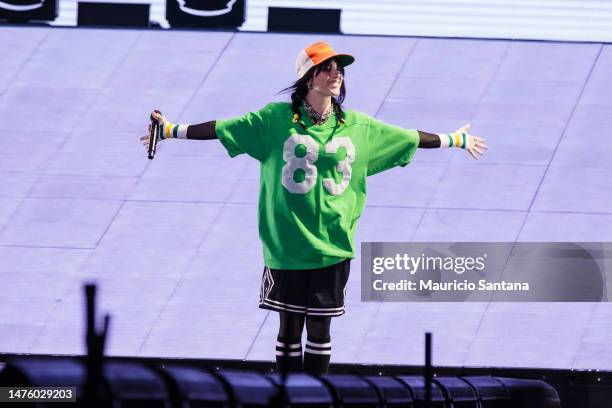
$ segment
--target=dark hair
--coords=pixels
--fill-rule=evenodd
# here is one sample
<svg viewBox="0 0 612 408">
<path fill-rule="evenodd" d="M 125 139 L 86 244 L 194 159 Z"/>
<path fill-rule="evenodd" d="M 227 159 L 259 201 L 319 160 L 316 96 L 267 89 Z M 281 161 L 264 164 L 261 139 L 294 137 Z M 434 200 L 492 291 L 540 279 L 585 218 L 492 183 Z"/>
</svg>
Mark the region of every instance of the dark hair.
<svg viewBox="0 0 612 408">
<path fill-rule="evenodd" d="M 343 79 L 338 97 L 332 97 L 331 99 L 334 111 L 336 115 L 337 119 L 340 124 L 344 124 L 344 113 L 341 105 L 345 99 L 346 91 L 344 76 L 344 67 L 341 66 L 338 61 L 332 58 L 312 68 L 301 78 L 296 81 L 290 86 L 280 91 L 279 93 L 287 93 L 291 92 L 291 105 L 293 114 L 293 123 L 299 123 L 305 129 L 306 127 L 304 123 L 301 119 L 300 107 L 309 91 L 308 83 L 313 77 L 315 75 L 325 69 L 329 69 L 332 61 L 335 60 L 338 65 L 338 68 L 343 75 Z"/>
</svg>

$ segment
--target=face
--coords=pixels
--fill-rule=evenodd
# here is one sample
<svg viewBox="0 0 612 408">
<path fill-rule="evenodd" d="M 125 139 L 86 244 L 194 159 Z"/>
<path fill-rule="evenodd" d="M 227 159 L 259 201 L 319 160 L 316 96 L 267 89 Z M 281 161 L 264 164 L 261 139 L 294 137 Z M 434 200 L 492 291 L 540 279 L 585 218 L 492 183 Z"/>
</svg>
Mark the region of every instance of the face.
<svg viewBox="0 0 612 408">
<path fill-rule="evenodd" d="M 309 83 L 309 87 L 312 91 L 316 92 L 322 96 L 332 96 L 337 97 L 340 93 L 342 83 L 344 74 L 344 69 L 333 59 L 322 64 L 320 71 L 315 73 Z"/>
</svg>

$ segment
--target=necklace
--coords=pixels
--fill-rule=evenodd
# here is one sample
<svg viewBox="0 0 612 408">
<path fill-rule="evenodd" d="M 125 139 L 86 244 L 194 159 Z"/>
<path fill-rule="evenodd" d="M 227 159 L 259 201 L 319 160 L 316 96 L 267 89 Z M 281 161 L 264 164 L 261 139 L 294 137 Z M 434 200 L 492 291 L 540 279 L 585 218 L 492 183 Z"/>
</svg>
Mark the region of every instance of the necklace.
<svg viewBox="0 0 612 408">
<path fill-rule="evenodd" d="M 304 99 L 304 105 L 305 109 L 309 116 L 312 122 L 316 125 L 321 125 L 325 123 L 331 115 L 332 111 L 331 105 L 324 113 L 320 114 Z"/>
</svg>

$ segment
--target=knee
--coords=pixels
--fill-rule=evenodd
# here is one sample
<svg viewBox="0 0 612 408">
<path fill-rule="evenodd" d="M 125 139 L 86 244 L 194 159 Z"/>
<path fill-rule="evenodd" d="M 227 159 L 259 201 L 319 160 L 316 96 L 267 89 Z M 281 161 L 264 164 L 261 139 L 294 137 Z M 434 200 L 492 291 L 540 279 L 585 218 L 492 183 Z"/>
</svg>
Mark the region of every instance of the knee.
<svg viewBox="0 0 612 408">
<path fill-rule="evenodd" d="M 331 317 L 307 317 L 306 322 L 306 327 L 308 336 L 312 338 L 324 339 L 328 339 L 330 336 L 330 329 Z"/>
</svg>

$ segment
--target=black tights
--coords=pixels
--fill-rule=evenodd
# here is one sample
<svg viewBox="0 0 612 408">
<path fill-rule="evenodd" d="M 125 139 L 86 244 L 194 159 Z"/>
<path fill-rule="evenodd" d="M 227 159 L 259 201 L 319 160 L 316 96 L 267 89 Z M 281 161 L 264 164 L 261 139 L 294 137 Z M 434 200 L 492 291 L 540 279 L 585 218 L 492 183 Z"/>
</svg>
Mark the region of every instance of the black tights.
<svg viewBox="0 0 612 408">
<path fill-rule="evenodd" d="M 305 316 L 279 311 L 280 323 L 276 353 L 277 364 L 279 371 L 292 372 L 303 370 L 309 374 L 318 375 L 325 375 L 328 369 L 331 352 L 331 345 L 330 332 L 331 316 Z M 302 365 L 301 340 L 305 322 L 306 326 L 307 340 L 304 352 L 303 364 Z"/>
<path fill-rule="evenodd" d="M 279 337 L 296 340 L 301 339 L 305 320 L 305 316 L 301 315 L 293 314 L 285 312 L 279 312 L 280 322 L 279 333 Z"/>
</svg>

